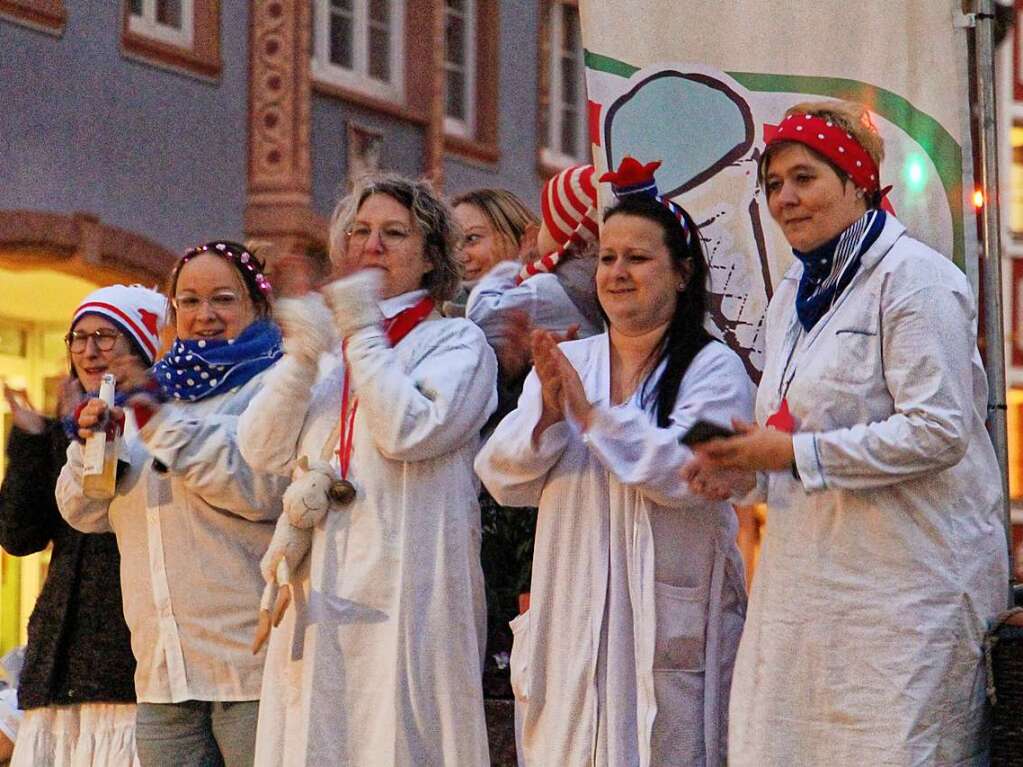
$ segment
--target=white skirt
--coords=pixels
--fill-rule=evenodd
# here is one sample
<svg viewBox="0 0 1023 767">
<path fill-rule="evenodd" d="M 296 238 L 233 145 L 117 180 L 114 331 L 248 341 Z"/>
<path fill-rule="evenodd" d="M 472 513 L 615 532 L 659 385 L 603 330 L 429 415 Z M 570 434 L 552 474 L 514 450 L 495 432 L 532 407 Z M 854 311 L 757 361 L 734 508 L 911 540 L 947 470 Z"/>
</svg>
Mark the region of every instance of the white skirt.
<svg viewBox="0 0 1023 767">
<path fill-rule="evenodd" d="M 26 711 L 18 731 L 10 767 L 140 767 L 135 746 L 135 704 L 86 703 L 33 709 Z"/>
</svg>

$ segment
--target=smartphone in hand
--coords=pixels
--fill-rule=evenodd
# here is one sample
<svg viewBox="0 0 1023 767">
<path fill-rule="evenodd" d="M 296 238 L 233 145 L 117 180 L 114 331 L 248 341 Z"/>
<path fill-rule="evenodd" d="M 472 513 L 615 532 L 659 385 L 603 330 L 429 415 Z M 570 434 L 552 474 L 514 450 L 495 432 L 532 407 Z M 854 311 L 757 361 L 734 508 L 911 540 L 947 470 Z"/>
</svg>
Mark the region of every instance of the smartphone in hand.
<svg viewBox="0 0 1023 767">
<path fill-rule="evenodd" d="M 693 424 L 679 439 L 679 443 L 690 448 L 696 445 L 715 438 L 723 438 L 735 436 L 735 432 L 730 429 L 708 421 L 700 420 Z"/>
</svg>

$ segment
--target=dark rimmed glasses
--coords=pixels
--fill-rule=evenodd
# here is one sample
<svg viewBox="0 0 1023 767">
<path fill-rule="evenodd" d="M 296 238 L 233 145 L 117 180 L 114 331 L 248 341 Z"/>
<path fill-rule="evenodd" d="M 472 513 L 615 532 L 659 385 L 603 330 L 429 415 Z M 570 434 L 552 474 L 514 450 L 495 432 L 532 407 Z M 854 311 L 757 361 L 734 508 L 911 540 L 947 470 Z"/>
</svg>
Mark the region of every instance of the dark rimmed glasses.
<svg viewBox="0 0 1023 767">
<path fill-rule="evenodd" d="M 71 331 L 65 335 L 64 340 L 69 350 L 73 353 L 83 353 L 86 349 L 89 338 L 93 340 L 97 349 L 105 352 L 113 349 L 121 333 L 115 330 L 105 329 L 98 329 L 88 333 L 80 331 Z"/>
</svg>

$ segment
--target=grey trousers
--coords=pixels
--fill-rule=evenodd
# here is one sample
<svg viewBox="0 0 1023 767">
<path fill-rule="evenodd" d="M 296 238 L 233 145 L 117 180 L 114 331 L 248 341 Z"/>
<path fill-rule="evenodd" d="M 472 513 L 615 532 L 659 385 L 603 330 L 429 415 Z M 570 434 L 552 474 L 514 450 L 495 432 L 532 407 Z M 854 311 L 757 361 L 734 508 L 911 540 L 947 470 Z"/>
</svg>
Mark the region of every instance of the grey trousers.
<svg viewBox="0 0 1023 767">
<path fill-rule="evenodd" d="M 138 703 L 136 719 L 136 746 L 141 767 L 249 767 L 253 764 L 259 701 L 226 702 L 186 701 L 174 704 Z"/>
</svg>

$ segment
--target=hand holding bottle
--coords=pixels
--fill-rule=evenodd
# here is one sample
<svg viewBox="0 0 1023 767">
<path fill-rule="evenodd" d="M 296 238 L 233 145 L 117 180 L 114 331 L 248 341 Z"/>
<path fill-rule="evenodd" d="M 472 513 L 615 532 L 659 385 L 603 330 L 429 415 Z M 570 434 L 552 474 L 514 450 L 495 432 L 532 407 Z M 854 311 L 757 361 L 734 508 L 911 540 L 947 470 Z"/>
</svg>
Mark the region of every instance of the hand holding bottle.
<svg viewBox="0 0 1023 767">
<path fill-rule="evenodd" d="M 105 402 L 99 398 L 93 398 L 86 403 L 79 413 L 77 421 L 79 438 L 87 441 L 94 431 L 107 431 L 111 422 L 121 422 L 123 418 L 123 409 L 119 407 L 108 408 Z"/>
</svg>

